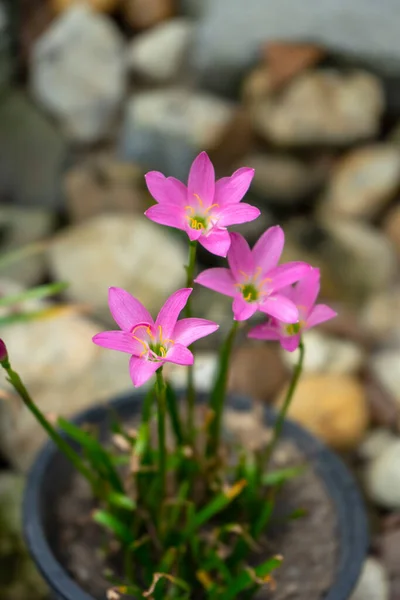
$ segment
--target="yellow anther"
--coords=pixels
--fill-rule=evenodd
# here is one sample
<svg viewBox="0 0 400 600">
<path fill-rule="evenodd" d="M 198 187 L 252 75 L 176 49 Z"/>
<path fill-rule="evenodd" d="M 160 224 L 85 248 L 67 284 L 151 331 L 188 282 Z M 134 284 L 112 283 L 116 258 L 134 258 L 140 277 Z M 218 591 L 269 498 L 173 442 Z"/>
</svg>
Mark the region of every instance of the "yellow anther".
<svg viewBox="0 0 400 600">
<path fill-rule="evenodd" d="M 250 301 L 252 298 L 252 294 L 250 291 L 244 298 L 245 301 Z"/>
<path fill-rule="evenodd" d="M 159 334 L 159 338 L 161 345 L 163 342 L 163 336 L 162 338 L 163 334 L 162 327 L 161 325 L 158 326 Z"/>
<path fill-rule="evenodd" d="M 249 275 L 243 271 L 241 270 L 239 270 L 239 273 L 247 280 L 249 279 Z"/>
<path fill-rule="evenodd" d="M 196 229 L 199 230 L 200 230 L 204 229 L 204 225 L 200 222 L 198 222 L 197 225 Z"/>
<path fill-rule="evenodd" d="M 235 282 L 234 287 L 238 287 L 241 290 L 243 290 L 245 286 L 244 284 L 240 283 L 236 283 Z"/>
<path fill-rule="evenodd" d="M 141 355 L 142 356 L 143 354 L 148 352 L 148 346 L 145 341 L 141 339 L 136 336 L 133 336 L 133 338 L 141 344 L 143 344 L 142 345 L 144 349 Z"/>
<path fill-rule="evenodd" d="M 163 347 L 165 346 L 160 346 L 159 352 L 159 356 L 164 357 L 165 357 L 167 352 L 165 348 Z"/>
<path fill-rule="evenodd" d="M 253 278 L 257 279 L 259 278 L 262 272 L 262 267 L 258 266 L 255 271 L 255 277 Z"/>
<path fill-rule="evenodd" d="M 192 215 L 196 212 L 195 211 L 193 207 L 188 205 L 186 207 L 185 205 L 185 210 L 190 210 Z"/>
<path fill-rule="evenodd" d="M 206 209 L 205 212 L 206 213 L 213 209 L 215 207 L 219 208 L 219 204 L 215 203 L 213 204 Z"/>
<path fill-rule="evenodd" d="M 203 207 L 203 203 L 199 195 L 194 193 L 193 196 L 194 194 L 194 196 L 198 201 L 201 207 Z"/>
<path fill-rule="evenodd" d="M 154 339 L 154 336 L 152 332 L 151 333 L 151 328 L 149 325 L 146 329 L 147 333 L 151 339 Z"/>
<path fill-rule="evenodd" d="M 272 283 L 272 279 L 270 278 L 266 278 L 261 281 L 261 285 L 265 283 Z"/>
</svg>

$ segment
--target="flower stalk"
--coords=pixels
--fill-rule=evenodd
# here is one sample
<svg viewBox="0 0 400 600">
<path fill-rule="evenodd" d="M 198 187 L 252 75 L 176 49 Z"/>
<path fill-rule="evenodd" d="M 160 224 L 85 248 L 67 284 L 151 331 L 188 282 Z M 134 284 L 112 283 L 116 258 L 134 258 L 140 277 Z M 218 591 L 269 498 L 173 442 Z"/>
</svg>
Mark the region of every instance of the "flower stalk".
<svg viewBox="0 0 400 600">
<path fill-rule="evenodd" d="M 157 377 L 156 381 L 157 411 L 158 437 L 159 446 L 158 450 L 159 462 L 160 492 L 161 498 L 164 499 L 166 494 L 166 460 L 167 456 L 166 437 L 166 386 L 161 367 L 156 373 Z"/>
<path fill-rule="evenodd" d="M 187 401 L 188 405 L 187 408 L 188 412 L 187 416 L 188 434 L 188 439 L 189 443 L 194 444 L 194 417 L 195 395 L 194 372 L 194 365 L 189 365 L 187 372 Z M 192 288 L 194 279 L 196 262 L 197 246 L 197 241 L 195 240 L 189 242 L 189 259 L 187 267 L 186 266 L 187 275 L 186 288 Z M 188 319 L 192 317 L 191 300 L 189 296 L 186 306 L 185 315 Z"/>
</svg>

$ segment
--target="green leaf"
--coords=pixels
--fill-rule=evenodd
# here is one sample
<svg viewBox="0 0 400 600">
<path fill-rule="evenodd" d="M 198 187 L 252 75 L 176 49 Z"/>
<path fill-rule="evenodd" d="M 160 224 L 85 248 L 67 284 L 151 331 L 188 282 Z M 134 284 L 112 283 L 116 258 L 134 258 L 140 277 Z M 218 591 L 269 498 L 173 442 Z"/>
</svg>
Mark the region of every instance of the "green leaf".
<svg viewBox="0 0 400 600">
<path fill-rule="evenodd" d="M 262 509 L 257 518 L 252 526 L 252 532 L 255 538 L 258 538 L 259 536 L 266 527 L 272 515 L 275 503 L 275 493 L 273 493 L 266 501 Z"/>
<path fill-rule="evenodd" d="M 107 495 L 106 500 L 112 505 L 119 508 L 129 511 L 135 511 L 137 507 L 135 501 L 124 494 L 115 492 L 111 492 L 111 493 Z"/>
<path fill-rule="evenodd" d="M 93 518 L 95 522 L 104 527 L 110 531 L 123 543 L 127 545 L 132 544 L 134 540 L 134 536 L 132 531 L 123 523 L 115 516 L 104 510 L 96 510 L 93 514 Z"/>
<path fill-rule="evenodd" d="M 225 508 L 238 497 L 248 483 L 244 480 L 240 480 L 225 491 L 220 493 L 214 498 L 203 508 L 192 517 L 188 524 L 187 531 L 187 535 L 192 535 L 194 531 L 200 527 Z"/>
<path fill-rule="evenodd" d="M 0 258 L 0 269 L 3 269 L 15 263 L 25 259 L 36 254 L 40 254 L 46 250 L 48 246 L 48 242 L 44 241 L 41 241 L 26 245 L 20 248 L 15 249 L 3 254 Z"/>
<path fill-rule="evenodd" d="M 266 584 L 268 581 L 268 577 L 275 569 L 279 567 L 282 561 L 282 557 L 273 557 L 260 565 L 253 570 L 249 569 L 245 569 L 234 579 L 225 592 L 221 595 L 220 600 L 235 600 L 240 593 L 250 586 L 253 586 L 255 582 L 255 578 L 264 579 Z"/>
<path fill-rule="evenodd" d="M 62 282 L 58 282 L 60 283 L 55 283 L 38 286 L 28 290 L 15 294 L 9 295 L 0 299 L 0 307 L 6 307 L 21 303 L 29 300 L 38 299 L 42 299 L 59 293 L 67 288 L 69 284 Z"/>
<path fill-rule="evenodd" d="M 262 477 L 262 484 L 270 486 L 279 485 L 300 475 L 304 473 L 307 467 L 306 465 L 299 465 L 299 466 L 283 468 L 265 473 Z"/>
<path fill-rule="evenodd" d="M 170 418 L 173 431 L 178 445 L 182 445 L 184 440 L 178 409 L 178 399 L 171 385 L 167 381 L 166 388 L 166 400 L 167 410 Z"/>
</svg>

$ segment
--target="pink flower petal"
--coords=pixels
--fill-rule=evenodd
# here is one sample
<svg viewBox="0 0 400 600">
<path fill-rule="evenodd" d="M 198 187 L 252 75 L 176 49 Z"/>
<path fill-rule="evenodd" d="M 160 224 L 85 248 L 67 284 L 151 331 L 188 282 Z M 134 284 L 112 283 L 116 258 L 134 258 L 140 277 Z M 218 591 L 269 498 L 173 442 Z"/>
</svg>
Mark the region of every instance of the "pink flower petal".
<svg viewBox="0 0 400 600">
<path fill-rule="evenodd" d="M 288 262 L 273 269 L 267 274 L 269 279 L 271 280 L 267 287 L 271 290 L 279 290 L 303 278 L 312 268 L 309 264 L 302 262 Z"/>
<path fill-rule="evenodd" d="M 230 247 L 231 243 L 231 239 L 228 230 L 220 230 L 215 228 L 207 235 L 202 235 L 199 239 L 199 243 L 207 250 L 211 253 L 218 256 L 226 257 Z"/>
<path fill-rule="evenodd" d="M 194 342 L 199 339 L 209 335 L 216 331 L 220 326 L 216 323 L 205 319 L 195 318 L 189 318 L 185 319 L 182 319 L 177 322 L 172 335 L 172 338 L 175 342 L 185 346 L 189 346 Z"/>
<path fill-rule="evenodd" d="M 145 180 L 150 193 L 157 202 L 164 204 L 173 205 L 182 209 L 187 203 L 187 191 L 186 186 L 176 179 L 171 177 L 167 178 L 160 172 L 153 171 L 145 174 Z"/>
<path fill-rule="evenodd" d="M 173 363 L 180 365 L 193 365 L 194 359 L 192 352 L 185 346 L 180 344 L 175 344 L 170 347 L 165 357 L 165 361 Z"/>
<path fill-rule="evenodd" d="M 205 287 L 231 297 L 236 296 L 237 290 L 235 287 L 235 282 L 229 269 L 223 268 L 212 268 L 204 271 L 198 275 L 194 282 L 199 284 Z"/>
<path fill-rule="evenodd" d="M 280 335 L 278 330 L 274 326 L 267 324 L 261 324 L 254 327 L 249 331 L 248 336 L 249 338 L 256 339 L 272 341 L 276 341 L 280 339 Z"/>
<path fill-rule="evenodd" d="M 298 310 L 293 302 L 281 295 L 274 295 L 267 297 L 264 301 L 260 302 L 259 309 L 263 312 L 277 319 L 286 323 L 296 323 L 299 318 Z"/>
<path fill-rule="evenodd" d="M 254 271 L 254 266 L 253 255 L 247 242 L 243 236 L 238 233 L 230 233 L 231 241 L 231 245 L 228 254 L 227 259 L 233 275 L 236 281 L 244 281 L 246 277 L 251 277 Z"/>
<path fill-rule="evenodd" d="M 184 230 L 186 225 L 185 214 L 183 210 L 172 204 L 163 203 L 154 205 L 145 211 L 145 216 L 152 221 L 162 225 L 173 227 L 179 229 Z"/>
<path fill-rule="evenodd" d="M 255 220 L 261 214 L 259 209 L 246 203 L 240 203 L 225 207 L 219 214 L 218 221 L 219 226 L 227 227 L 233 225 L 249 222 Z"/>
<path fill-rule="evenodd" d="M 316 268 L 312 268 L 303 276 L 292 290 L 292 294 L 291 298 L 293 299 L 297 306 L 301 307 L 301 311 L 307 316 L 315 303 L 319 293 L 320 287 L 320 271 Z"/>
<path fill-rule="evenodd" d="M 157 317 L 155 324 L 155 331 L 160 327 L 162 328 L 162 335 L 163 339 L 171 338 L 179 315 L 182 310 L 185 306 L 193 288 L 183 288 L 178 290 L 169 297 L 161 309 Z"/>
<path fill-rule="evenodd" d="M 308 329 L 333 318 L 337 316 L 336 312 L 328 306 L 323 304 L 317 304 L 312 310 L 307 320 L 306 327 Z"/>
<path fill-rule="evenodd" d="M 239 321 L 243 321 L 248 319 L 253 316 L 257 309 L 257 303 L 255 302 L 250 303 L 245 301 L 242 296 L 236 296 L 233 302 L 232 308 L 234 316 L 234 320 Z"/>
<path fill-rule="evenodd" d="M 110 311 L 114 319 L 121 329 L 130 332 L 137 323 L 146 323 L 153 324 L 153 320 L 150 314 L 144 306 L 139 301 L 126 291 L 121 288 L 114 287 L 110 287 L 108 300 Z"/>
<path fill-rule="evenodd" d="M 221 208 L 231 204 L 239 203 L 247 192 L 254 176 L 254 169 L 243 167 L 234 172 L 231 177 L 226 177 L 217 181 L 215 187 L 215 195 L 214 202 L 219 204 Z"/>
<path fill-rule="evenodd" d="M 215 181 L 215 175 L 214 168 L 206 152 L 201 152 L 194 161 L 189 172 L 188 185 L 188 199 L 187 204 L 192 205 L 194 201 L 201 202 L 205 208 L 214 203 Z"/>
<path fill-rule="evenodd" d="M 281 346 L 287 351 L 291 352 L 295 351 L 298 347 L 300 343 L 300 336 L 298 333 L 297 335 L 287 336 L 282 336 L 280 340 Z"/>
<path fill-rule="evenodd" d="M 133 339 L 132 335 L 124 331 L 107 331 L 95 335 L 91 340 L 97 345 L 106 348 L 128 353 L 132 355 L 139 355 L 143 350 L 143 345 L 136 340 Z"/>
<path fill-rule="evenodd" d="M 135 387 L 139 387 L 148 381 L 153 375 L 157 369 L 161 367 L 164 363 L 164 361 L 152 361 L 141 358 L 134 356 L 132 356 L 129 363 L 129 369 L 131 378 L 133 383 Z"/>
<path fill-rule="evenodd" d="M 194 229 L 189 226 L 189 223 L 186 219 L 185 223 L 184 228 L 190 240 L 190 241 L 194 241 L 198 240 L 202 237 L 203 233 L 203 230 L 200 230 Z"/>
<path fill-rule="evenodd" d="M 256 243 L 253 249 L 253 257 L 255 266 L 260 267 L 263 273 L 267 273 L 277 265 L 282 253 L 284 245 L 284 233 L 280 226 L 273 226 L 265 231 Z"/>
</svg>

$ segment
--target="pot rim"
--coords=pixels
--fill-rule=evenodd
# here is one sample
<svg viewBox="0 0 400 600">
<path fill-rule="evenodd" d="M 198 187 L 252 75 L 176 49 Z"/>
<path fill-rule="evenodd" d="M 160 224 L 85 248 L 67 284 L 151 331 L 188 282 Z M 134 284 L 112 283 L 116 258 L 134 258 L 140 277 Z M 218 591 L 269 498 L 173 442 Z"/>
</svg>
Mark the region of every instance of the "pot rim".
<svg viewBox="0 0 400 600">
<path fill-rule="evenodd" d="M 347 600 L 354 588 L 359 576 L 368 548 L 368 527 L 364 504 L 352 475 L 338 456 L 310 433 L 293 421 L 286 420 L 282 432 L 283 437 L 293 439 L 312 464 L 323 483 L 331 500 L 336 514 L 338 542 L 338 563 L 334 582 L 322 600 Z M 39 452 L 28 474 L 23 503 L 23 528 L 25 540 L 34 562 L 51 589 L 57 594 L 60 600 L 94 600 L 94 598 L 80 587 L 54 555 L 46 536 L 42 516 L 42 503 L 41 492 L 48 468 L 58 450 L 49 440 Z M 71 420 L 77 424 L 88 422 L 100 423 L 104 419 L 109 407 L 116 409 L 124 415 L 132 412 L 135 406 L 138 411 L 144 396 L 143 392 L 128 392 L 105 404 L 97 404 L 79 414 Z M 226 405 L 235 410 L 246 412 L 250 410 L 252 402 L 249 398 L 229 394 Z M 270 423 L 275 420 L 275 413 L 270 407 L 265 406 L 264 419 Z M 200 401 L 206 397 L 204 393 L 198 395 Z"/>
</svg>

